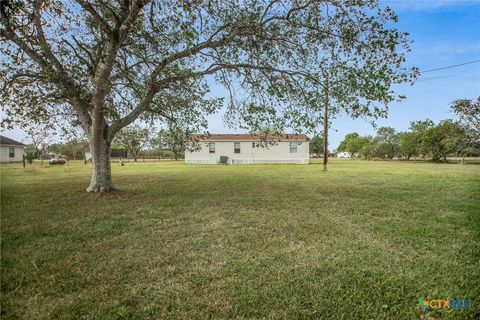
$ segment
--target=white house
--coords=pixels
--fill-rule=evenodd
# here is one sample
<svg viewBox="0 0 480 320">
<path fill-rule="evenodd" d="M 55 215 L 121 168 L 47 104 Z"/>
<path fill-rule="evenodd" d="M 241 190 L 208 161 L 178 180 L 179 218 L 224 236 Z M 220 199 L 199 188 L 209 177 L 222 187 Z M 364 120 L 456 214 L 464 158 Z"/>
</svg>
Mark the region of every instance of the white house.
<svg viewBox="0 0 480 320">
<path fill-rule="evenodd" d="M 251 134 L 211 134 L 209 135 L 198 135 L 194 137 L 198 144 L 199 148 L 195 151 L 186 150 L 185 155 L 185 163 L 190 164 L 215 164 L 220 162 L 220 157 L 224 156 L 228 157 L 228 163 L 235 164 L 285 163 L 308 164 L 309 160 L 309 146 L 308 137 L 303 134 L 294 134 L 272 135 L 268 136 Z"/>
<path fill-rule="evenodd" d="M 18 162 L 23 160 L 24 150 L 25 145 L 19 142 L 4 136 L 0 136 L 0 162 L 3 163 L 14 162 Z"/>
</svg>

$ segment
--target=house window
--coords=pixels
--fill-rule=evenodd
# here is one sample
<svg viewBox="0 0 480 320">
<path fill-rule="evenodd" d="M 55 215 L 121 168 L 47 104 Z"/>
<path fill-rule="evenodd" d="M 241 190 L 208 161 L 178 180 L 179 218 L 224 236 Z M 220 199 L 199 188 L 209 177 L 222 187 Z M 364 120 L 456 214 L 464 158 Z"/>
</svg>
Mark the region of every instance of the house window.
<svg viewBox="0 0 480 320">
<path fill-rule="evenodd" d="M 296 142 L 290 142 L 290 153 L 297 153 L 298 145 L 298 143 Z"/>
<path fill-rule="evenodd" d="M 215 153 L 215 143 L 213 142 L 211 142 L 208 144 L 209 148 L 209 153 Z"/>
<path fill-rule="evenodd" d="M 234 145 L 234 153 L 238 153 L 239 155 L 240 151 L 240 142 L 235 142 Z"/>
<path fill-rule="evenodd" d="M 15 156 L 14 147 L 9 147 L 9 156 L 10 158 L 14 158 Z"/>
</svg>

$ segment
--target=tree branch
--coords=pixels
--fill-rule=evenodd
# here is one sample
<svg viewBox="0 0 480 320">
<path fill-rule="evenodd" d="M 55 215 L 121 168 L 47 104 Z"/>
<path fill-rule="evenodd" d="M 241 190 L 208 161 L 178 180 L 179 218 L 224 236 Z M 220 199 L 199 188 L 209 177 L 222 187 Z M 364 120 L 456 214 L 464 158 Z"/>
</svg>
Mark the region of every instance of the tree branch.
<svg viewBox="0 0 480 320">
<path fill-rule="evenodd" d="M 55 66 L 58 75 L 58 81 L 56 81 L 64 91 L 65 95 L 70 97 L 73 105 L 78 111 L 82 122 L 85 126 L 90 122 L 87 110 L 88 109 L 82 100 L 75 83 L 70 77 L 61 63 L 56 57 L 47 41 L 43 30 L 41 18 L 41 6 L 44 0 L 38 0 L 33 3 L 34 11 L 33 20 L 38 37 L 39 44 L 45 56 L 49 62 Z M 55 74 L 53 79 L 57 78 Z"/>
<path fill-rule="evenodd" d="M 86 11 L 96 20 L 100 27 L 104 32 L 108 34 L 112 34 L 113 31 L 111 26 L 108 23 L 94 8 L 90 3 L 84 0 L 76 0 L 79 5 Z"/>
</svg>

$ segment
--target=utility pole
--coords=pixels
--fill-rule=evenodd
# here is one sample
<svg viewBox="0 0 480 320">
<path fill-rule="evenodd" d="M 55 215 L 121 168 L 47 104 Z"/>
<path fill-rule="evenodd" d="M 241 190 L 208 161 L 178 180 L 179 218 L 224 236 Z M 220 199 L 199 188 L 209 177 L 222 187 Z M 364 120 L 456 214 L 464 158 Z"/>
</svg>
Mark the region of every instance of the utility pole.
<svg viewBox="0 0 480 320">
<path fill-rule="evenodd" d="M 323 171 L 327 171 L 328 157 L 328 143 L 329 115 L 328 113 L 329 109 L 329 81 L 327 76 L 325 80 L 324 93 L 324 103 L 323 124 Z"/>
</svg>

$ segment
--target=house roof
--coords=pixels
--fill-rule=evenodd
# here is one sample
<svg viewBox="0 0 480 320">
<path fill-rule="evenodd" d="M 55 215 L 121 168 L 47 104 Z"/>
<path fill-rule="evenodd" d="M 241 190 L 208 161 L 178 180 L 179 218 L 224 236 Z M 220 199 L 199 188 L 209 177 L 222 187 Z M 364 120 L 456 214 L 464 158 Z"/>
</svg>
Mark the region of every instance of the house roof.
<svg viewBox="0 0 480 320">
<path fill-rule="evenodd" d="M 7 137 L 3 136 L 0 135 L 0 145 L 13 145 L 26 146 L 23 143 L 16 141 Z"/>
<path fill-rule="evenodd" d="M 272 135 L 250 134 L 197 134 L 192 137 L 196 140 L 203 141 L 266 141 L 305 141 L 309 138 L 304 134 L 290 134 Z"/>
</svg>

